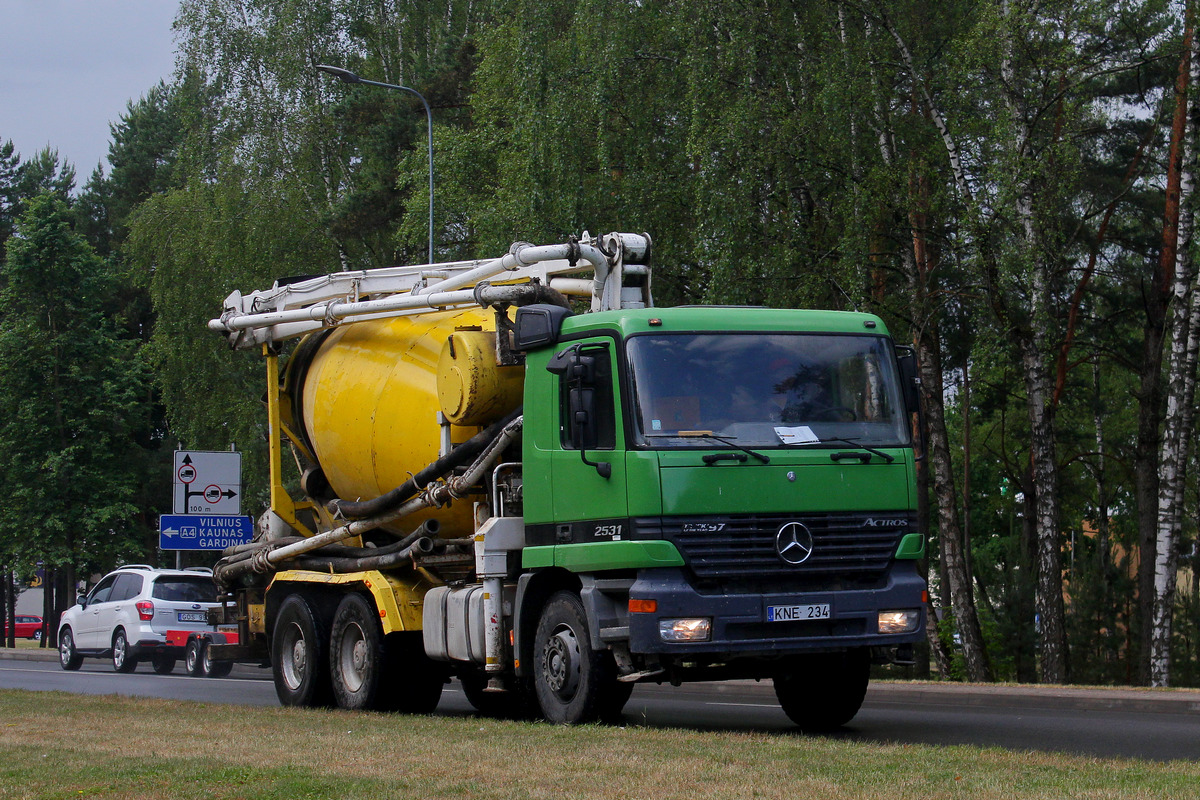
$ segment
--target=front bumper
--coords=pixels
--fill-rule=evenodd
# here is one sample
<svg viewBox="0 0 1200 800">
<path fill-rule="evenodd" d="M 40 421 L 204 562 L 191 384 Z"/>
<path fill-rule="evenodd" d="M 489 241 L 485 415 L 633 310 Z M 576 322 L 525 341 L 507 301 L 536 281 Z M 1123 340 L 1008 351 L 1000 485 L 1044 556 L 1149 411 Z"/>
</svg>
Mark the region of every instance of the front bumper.
<svg viewBox="0 0 1200 800">
<path fill-rule="evenodd" d="M 642 570 L 629 592 L 630 599 L 655 601 L 655 613 L 629 613 L 630 650 L 634 653 L 687 657 L 707 660 L 831 651 L 863 647 L 891 647 L 923 640 L 925 617 L 923 595 L 926 585 L 912 563 L 895 563 L 880 588 L 809 591 L 775 591 L 759 594 L 701 593 L 690 585 L 682 569 Z M 711 637 L 705 642 L 666 642 L 661 639 L 658 623 L 661 618 L 712 618 Z M 830 618 L 806 621 L 769 622 L 768 606 L 829 604 Z M 914 631 L 896 634 L 880 634 L 876 625 L 879 611 L 921 610 L 920 622 Z"/>
</svg>

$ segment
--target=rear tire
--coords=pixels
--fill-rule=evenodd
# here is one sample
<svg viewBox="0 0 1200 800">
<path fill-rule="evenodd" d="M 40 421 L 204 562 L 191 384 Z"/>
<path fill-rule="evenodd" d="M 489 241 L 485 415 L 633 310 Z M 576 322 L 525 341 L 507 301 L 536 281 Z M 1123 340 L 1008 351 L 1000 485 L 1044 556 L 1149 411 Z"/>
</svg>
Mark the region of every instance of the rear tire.
<svg viewBox="0 0 1200 800">
<path fill-rule="evenodd" d="M 786 670 L 773 678 L 777 697 L 783 710 L 793 722 L 806 732 L 820 732 L 834 730 L 848 723 L 861 708 L 869 681 L 870 663 L 869 652 L 863 648 L 842 653 L 820 654 L 796 658 L 790 661 Z"/>
<path fill-rule="evenodd" d="M 177 658 L 173 656 L 155 656 L 152 660 L 153 671 L 157 674 L 170 674 L 174 669 L 177 662 Z"/>
<path fill-rule="evenodd" d="M 200 648 L 200 664 L 201 674 L 210 678 L 223 678 L 229 675 L 233 666 L 233 662 L 225 660 L 217 661 L 213 661 L 211 653 L 211 642 L 205 641 Z"/>
<path fill-rule="evenodd" d="M 421 634 L 398 632 L 385 635 L 374 605 L 365 595 L 348 594 L 339 605 L 332 627 L 329 662 L 333 692 L 339 707 L 352 710 L 376 710 L 420 714 L 431 713 L 438 704 L 445 681 L 445 669 L 425 656 Z"/>
<path fill-rule="evenodd" d="M 118 628 L 114 633 L 112 643 L 112 662 L 115 671 L 119 673 L 131 673 L 135 671 L 137 666 L 137 660 L 132 654 L 131 647 L 128 641 L 127 636 L 123 628 Z"/>
<path fill-rule="evenodd" d="M 382 627 L 372 606 L 361 594 L 349 594 L 340 603 L 333 619 L 330 647 L 330 675 L 335 699 L 339 707 L 348 710 L 364 710 L 381 708 L 388 705 L 389 691 L 394 683 L 385 675 L 386 655 L 384 651 Z"/>
<path fill-rule="evenodd" d="M 186 674 L 193 677 L 202 677 L 204 674 L 202 667 L 202 660 L 203 640 L 198 638 L 193 638 L 186 644 L 184 661 Z"/>
<path fill-rule="evenodd" d="M 331 705 L 332 691 L 326 655 L 328 644 L 328 633 L 318 614 L 308 600 L 301 593 L 293 593 L 284 600 L 276 617 L 272 638 L 271 657 L 275 689 L 281 704 L 289 706 L 317 707 Z"/>
<path fill-rule="evenodd" d="M 81 666 L 84 658 L 75 649 L 72 630 L 68 627 L 61 630 L 59 636 L 59 646 L 60 664 L 63 670 L 72 671 L 78 670 Z"/>
</svg>

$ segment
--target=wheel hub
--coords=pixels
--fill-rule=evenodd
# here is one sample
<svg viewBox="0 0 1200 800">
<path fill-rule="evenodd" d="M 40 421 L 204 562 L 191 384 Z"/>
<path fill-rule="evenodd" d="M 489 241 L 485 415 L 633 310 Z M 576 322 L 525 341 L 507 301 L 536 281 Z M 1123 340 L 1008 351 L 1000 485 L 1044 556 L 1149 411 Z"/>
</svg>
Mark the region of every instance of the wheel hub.
<svg viewBox="0 0 1200 800">
<path fill-rule="evenodd" d="M 580 653 L 578 639 L 569 627 L 561 626 L 548 640 L 544 651 L 545 671 L 549 688 L 557 695 L 568 699 L 574 695 L 580 681 Z"/>
<path fill-rule="evenodd" d="M 347 626 L 341 644 L 341 676 L 343 685 L 351 692 L 358 692 L 367 680 L 370 664 L 370 656 L 369 647 L 364 633 L 358 624 Z"/>
<path fill-rule="evenodd" d="M 298 627 L 293 625 L 289 630 L 283 647 L 280 667 L 283 679 L 288 688 L 294 691 L 298 689 L 303 682 L 306 668 L 307 654 L 307 648 L 303 634 Z"/>
</svg>

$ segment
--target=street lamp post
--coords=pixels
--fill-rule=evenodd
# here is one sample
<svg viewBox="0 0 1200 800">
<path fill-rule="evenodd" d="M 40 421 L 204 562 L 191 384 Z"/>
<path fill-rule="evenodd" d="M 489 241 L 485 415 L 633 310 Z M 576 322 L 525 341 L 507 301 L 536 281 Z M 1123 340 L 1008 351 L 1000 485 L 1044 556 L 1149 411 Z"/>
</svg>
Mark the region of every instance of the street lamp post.
<svg viewBox="0 0 1200 800">
<path fill-rule="evenodd" d="M 372 85 L 394 90 L 404 91 L 416 96 L 423 104 L 427 119 L 428 163 L 429 195 L 429 234 L 429 263 L 434 263 L 434 176 L 432 130 L 432 118 L 430 106 L 423 95 L 414 89 L 401 85 L 367 80 L 348 70 L 328 65 L 317 65 L 316 69 L 332 75 L 346 83 Z"/>
</svg>

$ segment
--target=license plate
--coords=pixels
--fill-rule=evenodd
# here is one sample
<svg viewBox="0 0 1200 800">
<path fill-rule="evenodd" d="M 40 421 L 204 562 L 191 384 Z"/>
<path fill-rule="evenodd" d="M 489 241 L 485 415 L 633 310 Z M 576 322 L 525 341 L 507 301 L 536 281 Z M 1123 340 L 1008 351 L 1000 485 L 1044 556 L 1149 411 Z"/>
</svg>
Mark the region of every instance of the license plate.
<svg viewBox="0 0 1200 800">
<path fill-rule="evenodd" d="M 177 618 L 179 622 L 200 622 L 202 623 L 207 621 L 207 616 L 206 612 L 188 611 L 182 611 L 178 613 Z"/>
<path fill-rule="evenodd" d="M 784 622 L 829 619 L 831 615 L 830 604 L 804 604 L 767 607 L 767 618 L 769 622 Z"/>
</svg>

